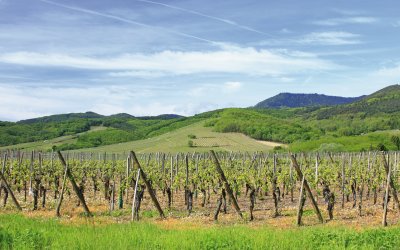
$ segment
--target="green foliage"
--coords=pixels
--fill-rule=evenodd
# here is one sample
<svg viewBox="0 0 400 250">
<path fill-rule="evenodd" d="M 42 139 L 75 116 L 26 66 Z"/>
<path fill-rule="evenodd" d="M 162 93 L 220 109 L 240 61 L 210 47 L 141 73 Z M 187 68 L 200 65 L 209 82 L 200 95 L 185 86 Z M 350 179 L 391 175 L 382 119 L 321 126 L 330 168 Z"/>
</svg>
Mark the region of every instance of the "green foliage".
<svg viewBox="0 0 400 250">
<path fill-rule="evenodd" d="M 290 145 L 290 150 L 296 152 L 318 151 L 327 152 L 330 148 L 332 151 L 330 152 L 356 151 L 377 150 L 376 145 L 382 143 L 387 146 L 389 150 L 395 150 L 395 148 L 390 141 L 390 139 L 393 133 L 399 133 L 397 132 L 388 131 L 386 132 L 376 132 L 358 136 L 344 136 L 338 137 L 326 136 L 319 139 L 310 141 L 296 142 Z"/>
<path fill-rule="evenodd" d="M 376 148 L 378 151 L 388 151 L 387 147 L 382 143 L 379 143 Z"/>
<path fill-rule="evenodd" d="M 189 134 L 188 137 L 190 139 L 196 139 L 197 138 L 196 135 L 192 134 Z"/>
<path fill-rule="evenodd" d="M 315 151 L 322 152 L 341 152 L 345 151 L 345 146 L 343 144 L 337 143 L 324 143 L 320 145 L 320 147 Z"/>
<path fill-rule="evenodd" d="M 96 126 L 102 123 L 96 120 L 78 119 L 60 122 L 42 122 L 30 124 L 16 123 L 8 123 L 4 126 L 0 126 L 0 145 L 3 146 L 10 145 L 27 142 L 46 140 L 66 135 L 81 133 L 90 130 L 91 126 Z"/>
<path fill-rule="evenodd" d="M 213 125 L 215 131 L 220 132 L 236 132 L 243 133 L 253 138 L 261 140 L 282 142 L 285 143 L 290 143 L 297 141 L 316 139 L 321 135 L 321 132 L 308 126 L 300 125 L 299 123 L 274 117 L 259 111 L 250 109 L 226 109 L 220 115 L 219 119 L 213 121 L 212 125 Z"/>
<path fill-rule="evenodd" d="M 194 147 L 194 142 L 191 140 L 188 141 L 188 146 L 190 147 Z"/>
<path fill-rule="evenodd" d="M 399 149 L 400 151 L 400 137 L 398 136 L 393 136 L 392 135 L 391 140 L 396 147 L 398 151 Z"/>
</svg>

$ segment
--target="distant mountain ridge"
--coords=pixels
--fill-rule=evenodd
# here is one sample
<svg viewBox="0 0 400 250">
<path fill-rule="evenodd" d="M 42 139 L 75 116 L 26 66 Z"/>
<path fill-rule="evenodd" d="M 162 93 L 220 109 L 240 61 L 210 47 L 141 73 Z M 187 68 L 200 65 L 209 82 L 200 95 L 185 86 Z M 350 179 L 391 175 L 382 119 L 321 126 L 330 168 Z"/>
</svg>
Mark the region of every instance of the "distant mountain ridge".
<svg viewBox="0 0 400 250">
<path fill-rule="evenodd" d="M 295 108 L 300 107 L 323 106 L 331 106 L 347 104 L 360 100 L 366 96 L 354 97 L 350 97 L 330 96 L 322 94 L 305 94 L 285 93 L 281 93 L 277 95 L 260 102 L 253 107 L 258 108 Z"/>
<path fill-rule="evenodd" d="M 183 118 L 184 116 L 173 114 L 163 114 L 156 116 L 140 116 L 136 117 L 132 115 L 125 113 L 121 113 L 108 116 L 101 115 L 94 112 L 89 111 L 84 113 L 76 113 L 60 114 L 41 117 L 23 120 L 16 122 L 22 124 L 28 124 L 53 122 L 58 122 L 76 119 L 97 119 L 106 118 L 125 119 L 129 119 L 150 120 L 154 119 L 161 120 L 166 120 L 179 118 Z"/>
</svg>

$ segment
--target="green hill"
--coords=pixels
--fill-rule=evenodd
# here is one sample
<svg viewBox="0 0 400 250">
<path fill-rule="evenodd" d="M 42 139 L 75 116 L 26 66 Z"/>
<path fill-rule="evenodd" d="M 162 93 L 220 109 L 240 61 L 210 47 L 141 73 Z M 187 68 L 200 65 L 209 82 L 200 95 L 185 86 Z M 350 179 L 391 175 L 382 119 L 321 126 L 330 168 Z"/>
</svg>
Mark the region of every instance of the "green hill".
<svg viewBox="0 0 400 250">
<path fill-rule="evenodd" d="M 142 150 L 182 150 L 189 150 L 187 136 L 191 129 L 198 129 L 201 123 L 209 133 L 215 133 L 208 139 L 203 135 L 204 148 L 211 148 L 215 142 L 216 147 L 227 150 L 246 149 L 244 145 L 248 145 L 248 150 L 258 149 L 247 143 L 237 145 L 231 142 L 223 144 L 223 141 L 228 139 L 219 139 L 227 133 L 243 134 L 254 139 L 279 143 L 289 144 L 291 149 L 296 151 L 307 150 L 322 150 L 334 146 L 338 149 L 345 150 L 358 150 L 374 148 L 380 143 L 390 144 L 389 137 L 397 134 L 400 127 L 400 85 L 394 85 L 383 89 L 352 103 L 328 107 L 274 108 L 230 108 L 211 111 L 189 117 L 183 117 L 175 115 L 164 115 L 153 117 L 134 117 L 128 114 L 120 114 L 109 116 L 103 116 L 92 112 L 51 116 L 27 120 L 15 123 L 7 122 L 0 122 L 0 146 L 26 147 L 26 142 L 31 146 L 45 141 L 54 143 L 44 147 L 48 149 L 52 146 L 56 146 L 60 150 L 76 150 L 88 148 L 102 148 L 123 150 L 126 146 L 138 147 Z M 158 141 L 161 136 L 182 130 L 186 130 L 186 135 L 176 134 L 177 138 L 173 144 L 168 144 L 166 139 L 160 145 L 151 142 Z M 194 145 L 199 147 L 201 141 L 193 138 Z M 369 135 L 376 132 L 381 133 L 379 137 Z M 92 127 L 101 127 L 101 130 L 93 131 Z M 356 146 L 357 142 L 362 142 L 362 146 Z M 394 145 L 388 145 L 392 150 Z"/>
<path fill-rule="evenodd" d="M 387 114 L 398 113 L 400 110 L 400 85 L 392 85 L 367 96 L 362 99 L 350 104 L 333 107 L 324 108 L 316 112 L 318 119 L 324 119 L 338 115 L 349 114 L 362 114 L 365 116 L 372 116 L 381 113 Z"/>
<path fill-rule="evenodd" d="M 195 152 L 209 151 L 210 149 L 226 151 L 265 151 L 272 150 L 276 146 L 285 146 L 281 144 L 267 143 L 260 142 L 239 133 L 222 133 L 214 132 L 210 127 L 204 127 L 204 122 L 198 122 L 175 130 L 164 134 L 146 139 L 92 148 L 83 149 L 83 151 L 94 152 L 109 152 L 111 153 L 126 152 L 133 150 L 140 153 L 157 152 Z M 188 141 L 193 141 L 193 148 L 188 145 Z"/>
</svg>

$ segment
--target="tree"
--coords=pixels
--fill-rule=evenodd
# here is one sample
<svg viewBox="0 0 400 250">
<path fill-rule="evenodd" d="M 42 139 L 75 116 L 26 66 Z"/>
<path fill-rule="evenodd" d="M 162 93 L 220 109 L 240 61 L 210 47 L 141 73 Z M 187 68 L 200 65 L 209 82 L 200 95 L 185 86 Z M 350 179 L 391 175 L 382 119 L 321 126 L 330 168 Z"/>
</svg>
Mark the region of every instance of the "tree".
<svg viewBox="0 0 400 250">
<path fill-rule="evenodd" d="M 398 136 L 393 136 L 392 135 L 391 140 L 393 143 L 397 148 L 397 150 L 400 150 L 400 137 Z"/>
<path fill-rule="evenodd" d="M 387 147 L 382 143 L 379 143 L 377 146 L 377 150 L 380 151 L 388 151 Z"/>
</svg>

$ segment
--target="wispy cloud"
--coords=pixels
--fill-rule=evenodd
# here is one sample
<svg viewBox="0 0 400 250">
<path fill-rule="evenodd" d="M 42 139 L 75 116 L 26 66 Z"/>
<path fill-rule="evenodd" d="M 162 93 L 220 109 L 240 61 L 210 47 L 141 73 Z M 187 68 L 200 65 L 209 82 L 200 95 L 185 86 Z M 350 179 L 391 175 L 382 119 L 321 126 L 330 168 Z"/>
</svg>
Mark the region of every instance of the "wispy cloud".
<svg viewBox="0 0 400 250">
<path fill-rule="evenodd" d="M 166 73 L 149 71 L 122 71 L 120 72 L 112 72 L 108 73 L 108 76 L 115 77 L 119 77 L 124 78 L 122 77 L 129 78 L 133 77 L 136 78 L 151 79 L 155 78 L 164 77 L 168 75 Z"/>
<path fill-rule="evenodd" d="M 19 52 L 0 54 L 0 62 L 10 64 L 25 65 L 43 67 L 57 67 L 112 71 L 114 76 L 133 75 L 139 74 L 143 76 L 152 72 L 163 75 L 183 75 L 203 73 L 223 73 L 253 75 L 284 75 L 311 70 L 325 70 L 334 69 L 338 66 L 328 61 L 321 59 L 311 54 L 285 50 L 280 51 L 274 50 L 257 49 L 250 47 L 241 47 L 229 45 L 223 45 L 220 49 L 209 51 L 171 51 L 169 50 L 157 53 L 147 54 L 125 54 L 108 58 L 76 56 L 63 54 L 24 52 Z"/>
<path fill-rule="evenodd" d="M 349 24 L 369 24 L 373 23 L 378 22 L 379 19 L 374 17 L 360 16 L 356 16 L 354 17 L 350 17 L 334 18 L 322 20 L 320 20 L 313 22 L 314 24 L 324 26 L 335 26 Z"/>
<path fill-rule="evenodd" d="M 147 24 L 133 20 L 106 13 L 99 12 L 94 10 L 87 9 L 79 7 L 67 5 L 48 0 L 37 0 L 44 3 L 70 10 L 88 14 L 105 18 L 119 21 L 125 23 L 153 29 L 156 29 L 175 34 L 181 36 L 197 40 L 208 43 L 214 44 L 215 42 L 211 40 L 203 38 L 197 36 L 182 32 L 157 26 Z"/>
<path fill-rule="evenodd" d="M 310 44 L 331 45 L 343 45 L 358 44 L 362 42 L 359 39 L 360 35 L 347 32 L 343 32 L 341 31 L 339 32 L 314 32 L 307 35 L 303 38 L 298 41 L 301 43 Z"/>
<path fill-rule="evenodd" d="M 400 20 L 397 21 L 393 23 L 393 27 L 397 27 L 396 28 L 400 27 Z"/>
<path fill-rule="evenodd" d="M 163 6 L 168 8 L 177 10 L 181 11 L 195 15 L 210 19 L 230 25 L 240 29 L 253 32 L 264 35 L 268 35 L 270 36 L 271 35 L 267 33 L 253 28 L 245 25 L 240 24 L 232 20 L 227 19 L 214 16 L 200 12 L 197 11 L 184 8 L 173 5 L 163 3 L 154 1 L 146 0 L 137 0 L 135 1 L 142 2 Z"/>
<path fill-rule="evenodd" d="M 358 44 L 363 42 L 358 38 L 362 37 L 360 35 L 348 32 L 342 31 L 328 31 L 324 32 L 314 32 L 293 38 L 275 39 L 270 39 L 257 42 L 251 44 L 257 46 L 283 46 L 302 45 L 306 44 L 319 45 L 343 45 Z"/>
</svg>

